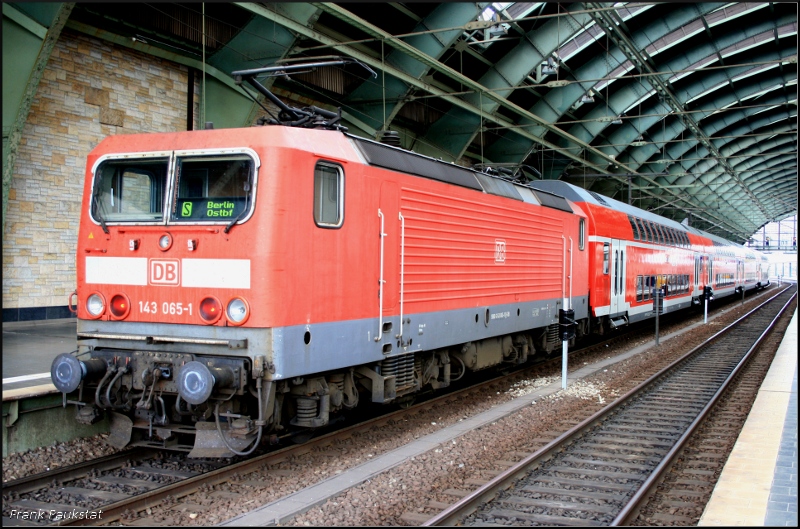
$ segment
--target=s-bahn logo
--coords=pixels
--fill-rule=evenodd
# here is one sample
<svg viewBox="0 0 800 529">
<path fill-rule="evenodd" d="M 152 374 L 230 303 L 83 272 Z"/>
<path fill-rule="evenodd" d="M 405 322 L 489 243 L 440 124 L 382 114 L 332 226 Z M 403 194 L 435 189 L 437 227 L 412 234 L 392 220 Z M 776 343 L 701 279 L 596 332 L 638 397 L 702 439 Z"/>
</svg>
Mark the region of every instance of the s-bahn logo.
<svg viewBox="0 0 800 529">
<path fill-rule="evenodd" d="M 506 242 L 501 239 L 495 239 L 495 263 L 501 263 L 499 264 L 505 263 L 506 257 Z"/>
<path fill-rule="evenodd" d="M 180 282 L 180 264 L 178 259 L 150 259 L 149 266 L 148 284 L 153 285 L 179 286 Z"/>
</svg>

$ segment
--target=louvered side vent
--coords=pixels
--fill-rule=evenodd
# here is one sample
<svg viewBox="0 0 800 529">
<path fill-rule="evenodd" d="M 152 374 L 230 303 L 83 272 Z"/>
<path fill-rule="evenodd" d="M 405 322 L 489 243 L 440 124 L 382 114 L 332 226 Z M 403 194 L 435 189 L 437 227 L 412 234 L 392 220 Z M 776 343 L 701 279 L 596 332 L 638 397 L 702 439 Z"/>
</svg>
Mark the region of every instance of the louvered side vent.
<svg viewBox="0 0 800 529">
<path fill-rule="evenodd" d="M 568 212 L 573 212 L 566 199 L 561 196 L 538 189 L 532 190 L 543 206 L 545 206 Z"/>
<path fill-rule="evenodd" d="M 449 183 L 481 191 L 483 190 L 473 172 L 455 165 L 439 161 L 410 152 L 354 137 L 349 136 L 359 148 L 369 164 L 385 168 Z"/>
<path fill-rule="evenodd" d="M 480 173 L 476 173 L 476 176 L 487 193 L 522 201 L 522 197 L 513 184 L 507 181 L 496 178 Z"/>
</svg>

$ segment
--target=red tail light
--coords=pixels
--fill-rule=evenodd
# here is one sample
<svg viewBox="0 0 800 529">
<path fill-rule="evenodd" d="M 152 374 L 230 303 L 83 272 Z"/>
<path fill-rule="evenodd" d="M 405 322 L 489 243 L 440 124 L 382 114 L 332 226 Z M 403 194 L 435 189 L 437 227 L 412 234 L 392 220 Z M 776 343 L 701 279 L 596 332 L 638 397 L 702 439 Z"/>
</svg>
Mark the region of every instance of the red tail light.
<svg viewBox="0 0 800 529">
<path fill-rule="evenodd" d="M 128 297 L 124 294 L 116 294 L 111 298 L 109 306 L 110 311 L 114 319 L 124 319 L 129 315 L 131 306 Z"/>
<path fill-rule="evenodd" d="M 199 311 L 201 317 L 206 323 L 211 324 L 219 320 L 223 312 L 222 306 L 218 299 L 214 297 L 206 297 L 201 301 Z"/>
</svg>

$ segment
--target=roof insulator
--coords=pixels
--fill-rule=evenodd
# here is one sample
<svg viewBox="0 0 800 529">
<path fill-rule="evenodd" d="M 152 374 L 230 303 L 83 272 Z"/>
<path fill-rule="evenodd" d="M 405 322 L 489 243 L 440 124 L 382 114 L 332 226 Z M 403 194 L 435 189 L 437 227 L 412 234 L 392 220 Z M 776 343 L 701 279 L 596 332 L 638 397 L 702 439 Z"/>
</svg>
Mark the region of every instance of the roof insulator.
<svg viewBox="0 0 800 529">
<path fill-rule="evenodd" d="M 401 147 L 401 143 L 399 133 L 396 131 L 387 130 L 379 131 L 378 138 L 381 143 L 397 147 Z"/>
</svg>

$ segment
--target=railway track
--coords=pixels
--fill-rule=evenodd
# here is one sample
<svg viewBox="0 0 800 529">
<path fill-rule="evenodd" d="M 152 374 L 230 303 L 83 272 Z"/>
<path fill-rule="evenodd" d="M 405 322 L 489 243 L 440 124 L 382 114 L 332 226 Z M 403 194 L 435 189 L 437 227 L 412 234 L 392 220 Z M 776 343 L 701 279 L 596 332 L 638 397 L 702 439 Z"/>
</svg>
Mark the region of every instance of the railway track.
<svg viewBox="0 0 800 529">
<path fill-rule="evenodd" d="M 560 363 L 560 358 L 552 358 L 520 370 L 428 400 L 409 408 L 396 411 L 316 438 L 304 444 L 285 448 L 232 464 L 223 464 L 219 461 L 188 460 L 182 453 L 165 458 L 164 453 L 154 449 L 138 448 L 71 466 L 9 482 L 3 485 L 3 512 L 6 525 L 13 525 L 20 520 L 8 517 L 12 509 L 41 514 L 30 520 L 39 525 L 82 525 L 108 523 L 123 519 L 127 513 L 145 510 L 166 500 L 189 496 L 195 491 L 233 481 L 252 472 L 273 466 L 284 460 L 323 448 L 338 439 L 344 439 L 361 432 L 370 430 L 392 421 L 402 421 L 404 416 L 466 398 L 472 392 L 490 389 L 500 382 L 509 383 L 530 378 L 537 371 Z M 622 334 L 605 341 L 595 343 L 574 351 L 575 356 L 607 349 L 622 340 L 630 339 L 629 335 Z M 87 519 L 88 514 L 75 517 L 75 513 L 102 512 L 102 518 Z M 72 517 L 56 514 L 71 513 Z"/>
<path fill-rule="evenodd" d="M 641 526 L 697 526 L 703 514 L 725 465 L 758 395 L 760 387 L 770 368 L 775 357 L 772 351 L 777 351 L 783 338 L 783 332 L 775 332 L 769 337 L 759 353 L 750 360 L 701 426 L 685 446 L 681 455 L 657 487 L 648 502 L 632 525 Z M 785 330 L 791 319 L 791 314 L 785 314 L 779 324 Z"/>
<path fill-rule="evenodd" d="M 777 294 L 691 351 L 680 360 L 675 362 L 596 414 L 588 418 L 541 449 L 523 459 L 428 520 L 422 525 L 623 525 L 634 521 L 640 510 L 654 492 L 655 487 L 728 386 L 768 334 L 777 319 L 796 296 L 796 288 Z"/>
<path fill-rule="evenodd" d="M 102 510 L 102 519 L 36 519 L 37 525 L 71 525 L 104 524 L 123 519 L 132 513 L 142 512 L 166 502 L 173 502 L 180 498 L 186 499 L 199 489 L 220 488 L 222 484 L 248 484 L 247 474 L 271 475 L 269 469 L 281 462 L 314 451 L 323 451 L 338 439 L 345 439 L 358 433 L 378 428 L 385 424 L 404 420 L 404 416 L 469 398 L 470 393 L 493 387 L 498 384 L 513 384 L 515 380 L 524 380 L 550 365 L 560 364 L 560 359 L 556 358 L 523 369 L 518 372 L 441 396 L 415 406 L 321 436 L 303 445 L 288 447 L 247 460 L 222 466 L 220 462 L 187 461 L 183 455 L 166 458 L 154 449 L 130 451 L 44 474 L 7 483 L 3 488 L 3 513 L 6 518 L 10 509 L 27 509 L 31 511 L 53 511 L 58 512 Z M 653 330 L 641 327 L 636 333 L 616 336 L 612 339 L 594 344 L 572 353 L 576 358 L 596 350 L 604 351 L 621 340 L 635 339 Z M 234 494 L 220 490 L 211 494 Z M 6 519 L 6 526 L 16 521 Z"/>
</svg>

